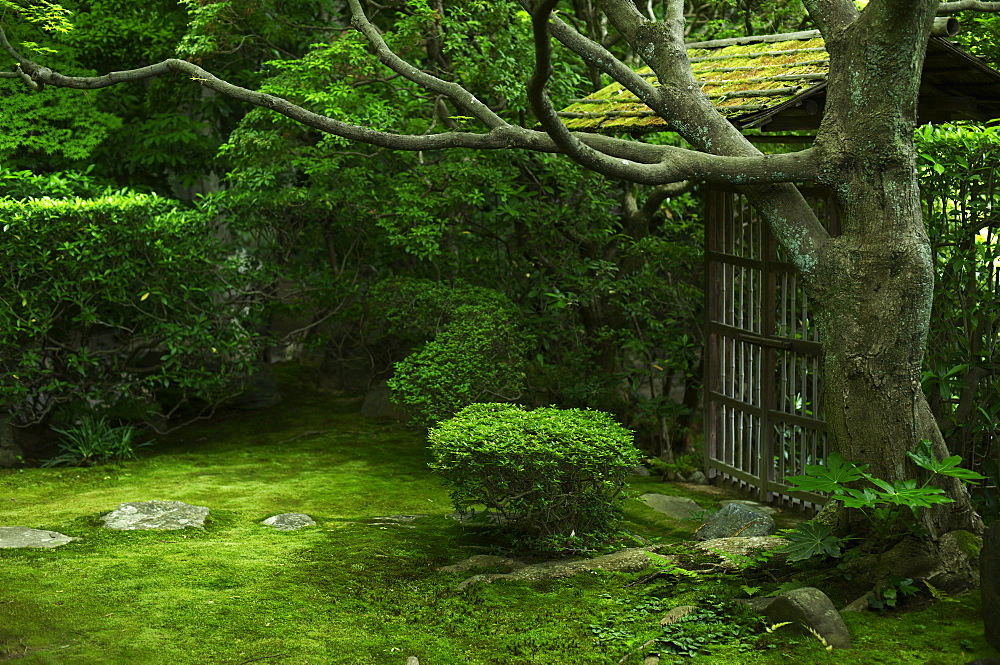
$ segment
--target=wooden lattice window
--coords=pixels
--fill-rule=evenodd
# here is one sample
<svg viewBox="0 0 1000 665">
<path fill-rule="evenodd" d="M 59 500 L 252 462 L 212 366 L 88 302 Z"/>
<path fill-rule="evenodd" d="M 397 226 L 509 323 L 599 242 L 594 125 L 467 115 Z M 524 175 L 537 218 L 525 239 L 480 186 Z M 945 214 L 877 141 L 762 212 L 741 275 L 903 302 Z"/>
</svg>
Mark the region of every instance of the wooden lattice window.
<svg viewBox="0 0 1000 665">
<path fill-rule="evenodd" d="M 783 478 L 802 473 L 805 465 L 823 462 L 827 452 L 827 428 L 823 418 L 819 336 L 810 311 L 809 298 L 795 272 L 763 220 L 741 194 L 721 189 L 708 191 L 706 215 L 706 316 L 705 445 L 706 471 L 711 478 L 734 485 L 764 501 L 790 503 L 809 510 L 823 504 L 823 496 L 790 491 Z M 807 198 L 831 234 L 840 233 L 833 204 L 821 192 L 806 191 Z"/>
</svg>

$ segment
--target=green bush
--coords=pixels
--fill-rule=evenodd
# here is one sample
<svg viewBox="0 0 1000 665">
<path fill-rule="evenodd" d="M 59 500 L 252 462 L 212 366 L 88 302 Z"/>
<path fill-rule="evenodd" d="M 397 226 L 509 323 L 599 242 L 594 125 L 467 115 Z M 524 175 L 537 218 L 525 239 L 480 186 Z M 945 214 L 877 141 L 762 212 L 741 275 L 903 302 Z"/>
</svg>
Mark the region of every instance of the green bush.
<svg viewBox="0 0 1000 665">
<path fill-rule="evenodd" d="M 551 550 L 592 548 L 613 536 L 622 511 L 616 500 L 623 488 L 627 473 L 638 463 L 639 454 L 632 442 L 632 434 L 604 412 L 572 409 L 540 408 L 529 411 L 519 405 L 492 403 L 471 405 L 429 431 L 429 438 L 435 461 L 430 465 L 452 487 L 451 499 L 461 514 L 474 513 L 474 506 L 486 506 L 485 517 L 495 521 L 510 535 L 523 539 L 524 545 Z"/>
<path fill-rule="evenodd" d="M 213 403 L 235 392 L 231 376 L 247 372 L 256 356 L 258 338 L 249 327 L 256 302 L 252 265 L 219 238 L 211 215 L 183 209 L 175 202 L 159 197 L 125 192 L 93 199 L 0 199 L 0 252 L 5 258 L 0 274 L 0 409 L 8 411 L 19 425 L 42 422 L 63 409 L 108 411 L 113 408 L 138 411 L 160 398 L 170 398 L 172 407 L 192 401 Z"/>
<path fill-rule="evenodd" d="M 459 409 L 476 402 L 518 399 L 525 388 L 525 365 L 530 339 L 518 323 L 519 313 L 506 297 L 494 291 L 461 283 L 447 284 L 420 279 L 396 278 L 384 281 L 374 287 L 369 297 L 377 319 L 390 321 L 393 332 L 404 339 L 417 340 L 431 338 L 394 366 L 394 377 L 388 381 L 392 400 L 412 415 L 417 422 L 429 425 L 453 416 Z"/>
</svg>

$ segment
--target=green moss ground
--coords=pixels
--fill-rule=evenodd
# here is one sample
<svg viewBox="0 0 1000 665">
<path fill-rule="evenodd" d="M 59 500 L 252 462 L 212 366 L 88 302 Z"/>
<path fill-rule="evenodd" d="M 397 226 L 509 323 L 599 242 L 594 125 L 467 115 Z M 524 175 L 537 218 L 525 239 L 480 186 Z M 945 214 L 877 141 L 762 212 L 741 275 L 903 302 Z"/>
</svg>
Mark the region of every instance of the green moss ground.
<svg viewBox="0 0 1000 665">
<path fill-rule="evenodd" d="M 357 664 L 400 665 L 412 654 L 424 665 L 563 665 L 611 664 L 658 633 L 660 609 L 735 595 L 746 578 L 643 581 L 644 574 L 593 574 L 545 583 L 497 583 L 453 591 L 463 575 L 437 572 L 436 568 L 488 550 L 489 543 L 453 522 L 446 489 L 427 472 L 423 432 L 394 423 L 357 418 L 357 401 L 315 392 L 284 371 L 286 403 L 266 411 L 238 414 L 186 429 L 161 441 L 137 463 L 98 468 L 0 470 L 0 524 L 56 530 L 83 540 L 55 549 L 0 550 L 0 659 L 31 665 L 155 665 L 273 663 L 282 665 Z M 978 594 L 971 594 L 891 619 L 868 614 L 847 616 L 858 648 L 828 655 L 813 638 L 748 636 L 689 662 L 744 663 L 957 663 L 997 654 L 986 646 L 979 617 Z M 212 508 L 207 529 L 157 532 L 115 532 L 99 528 L 98 518 L 122 502 L 153 499 L 179 500 Z M 629 529 L 667 542 L 689 538 L 695 523 L 670 521 L 631 498 L 626 503 Z M 295 532 L 275 532 L 258 524 L 268 515 L 291 511 L 311 514 L 320 525 Z M 362 519 L 404 513 L 428 515 L 411 527 L 373 527 Z M 678 486 L 635 478 L 633 492 L 682 493 Z M 716 506 L 713 491 L 685 492 L 708 509 Z M 637 653 L 627 663 L 642 663 Z"/>
</svg>

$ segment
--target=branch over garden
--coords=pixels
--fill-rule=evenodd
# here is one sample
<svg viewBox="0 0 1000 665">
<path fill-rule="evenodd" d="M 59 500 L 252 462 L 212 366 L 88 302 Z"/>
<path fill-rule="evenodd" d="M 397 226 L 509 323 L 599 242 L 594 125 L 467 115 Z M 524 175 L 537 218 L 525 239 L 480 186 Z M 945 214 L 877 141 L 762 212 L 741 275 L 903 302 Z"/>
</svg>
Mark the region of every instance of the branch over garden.
<svg viewBox="0 0 1000 665">
<path fill-rule="evenodd" d="M 368 38 L 381 62 L 396 72 L 427 89 L 443 95 L 476 118 L 489 129 L 485 133 L 458 132 L 418 135 L 400 135 L 342 122 L 313 112 L 282 98 L 241 87 L 219 78 L 198 65 L 180 59 L 168 59 L 154 65 L 90 77 L 67 76 L 37 63 L 16 51 L 0 27 L 0 45 L 17 63 L 15 72 L 0 72 L 0 78 L 21 78 L 35 91 L 47 85 L 59 87 L 90 90 L 177 73 L 184 74 L 206 87 L 226 96 L 274 111 L 312 128 L 350 140 L 395 150 L 423 151 L 453 148 L 484 149 L 522 149 L 552 153 L 564 152 L 548 133 L 508 124 L 466 89 L 423 72 L 395 55 L 364 15 L 357 0 L 352 0 L 352 24 Z M 601 155 L 601 173 L 610 177 L 648 185 L 694 180 L 741 184 L 761 184 L 796 181 L 813 182 L 819 170 L 810 150 L 792 154 L 765 156 L 758 154 L 727 157 L 669 146 L 656 146 L 594 134 L 573 133 L 574 140 Z"/>
</svg>

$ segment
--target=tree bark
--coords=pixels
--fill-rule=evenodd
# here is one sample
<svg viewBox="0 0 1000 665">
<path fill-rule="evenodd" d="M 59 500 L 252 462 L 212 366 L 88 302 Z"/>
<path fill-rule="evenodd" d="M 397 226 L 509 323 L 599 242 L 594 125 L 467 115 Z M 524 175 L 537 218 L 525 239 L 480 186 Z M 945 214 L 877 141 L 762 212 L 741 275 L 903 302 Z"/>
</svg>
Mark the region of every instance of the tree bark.
<svg viewBox="0 0 1000 665">
<path fill-rule="evenodd" d="M 921 478 L 924 473 L 905 454 L 916 449 L 922 439 L 932 441 L 939 456 L 947 456 L 945 444 L 921 389 L 921 372 L 933 301 L 934 276 L 932 254 L 923 221 L 913 138 L 920 76 L 936 2 L 893 0 L 908 7 L 906 12 L 891 11 L 892 0 L 868 6 L 852 24 L 828 29 L 825 35 L 832 63 L 826 113 L 817 139 L 840 216 L 842 235 L 829 241 L 810 286 L 820 308 L 819 326 L 824 352 L 825 412 L 834 449 L 847 459 L 868 463 L 871 475 L 890 481 Z M 922 522 L 933 539 L 958 528 L 980 533 L 982 525 L 963 483 L 947 478 L 940 484 L 954 502 L 922 511 Z"/>
</svg>

